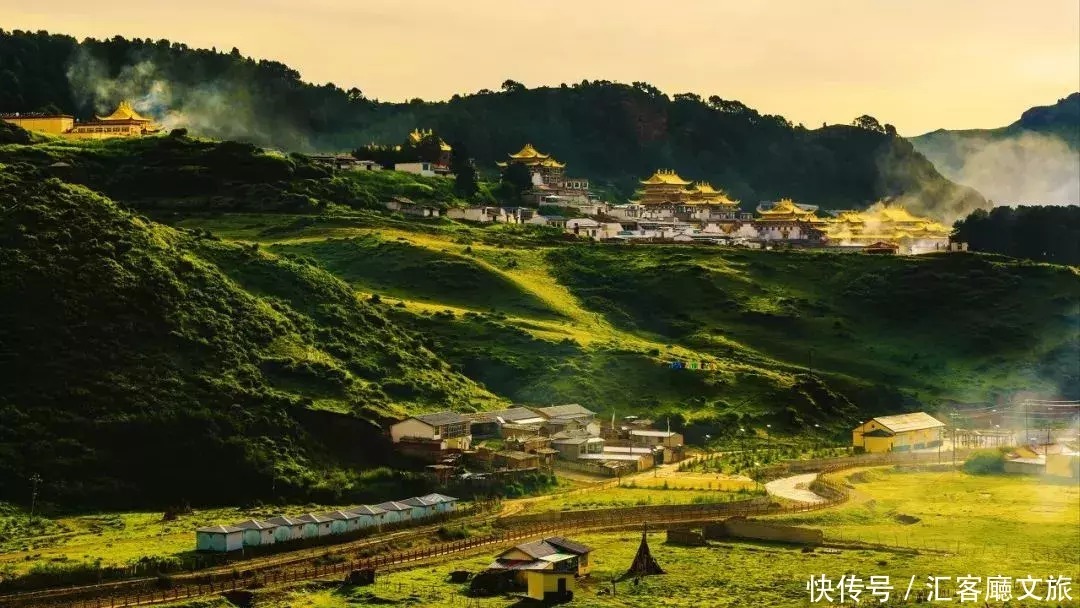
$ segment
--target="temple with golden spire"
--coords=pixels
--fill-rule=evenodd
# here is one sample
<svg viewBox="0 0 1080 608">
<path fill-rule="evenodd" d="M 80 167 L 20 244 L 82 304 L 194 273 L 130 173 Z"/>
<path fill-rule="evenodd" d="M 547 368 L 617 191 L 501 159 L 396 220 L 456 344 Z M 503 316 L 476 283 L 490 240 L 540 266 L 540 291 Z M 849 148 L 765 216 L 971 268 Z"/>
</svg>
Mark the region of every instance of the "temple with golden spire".
<svg viewBox="0 0 1080 608">
<path fill-rule="evenodd" d="M 451 161 L 452 147 L 445 141 L 441 138 L 438 139 L 440 155 L 437 164 L 448 168 Z M 436 137 L 432 129 L 423 130 L 419 129 L 414 129 L 408 136 L 408 142 L 414 146 L 419 144 L 426 138 Z"/>
<path fill-rule="evenodd" d="M 507 161 L 495 163 L 502 171 L 512 165 L 522 165 L 529 170 L 534 190 L 539 202 L 547 202 L 556 203 L 560 201 L 583 203 L 588 202 L 589 183 L 587 179 L 568 178 L 565 173 L 566 164 L 559 161 L 549 154 L 541 153 L 530 143 L 526 143 L 518 152 L 507 155 Z"/>
<path fill-rule="evenodd" d="M 759 217 L 755 218 L 753 225 L 762 241 L 796 241 L 816 243 L 825 241 L 825 230 L 828 220 L 818 217 L 816 206 L 797 203 L 789 198 L 784 198 L 777 202 L 759 204 L 756 210 Z"/>
<path fill-rule="evenodd" d="M 77 139 L 102 139 L 116 137 L 138 137 L 158 133 L 161 129 L 153 120 L 138 113 L 129 101 L 123 100 L 111 114 L 104 116 L 96 116 L 96 120 L 75 124 L 71 130 L 63 134 L 66 137 Z"/>
</svg>

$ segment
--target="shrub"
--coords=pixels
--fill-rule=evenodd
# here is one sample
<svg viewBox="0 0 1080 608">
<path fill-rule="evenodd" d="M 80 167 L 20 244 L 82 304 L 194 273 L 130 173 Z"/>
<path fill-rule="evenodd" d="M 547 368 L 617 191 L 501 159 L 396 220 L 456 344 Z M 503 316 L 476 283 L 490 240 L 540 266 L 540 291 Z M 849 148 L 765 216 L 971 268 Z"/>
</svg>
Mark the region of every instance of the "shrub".
<svg viewBox="0 0 1080 608">
<path fill-rule="evenodd" d="M 982 475 L 995 474 L 1004 472 L 1004 456 L 1001 452 L 993 451 L 981 451 L 973 454 L 967 459 L 963 465 L 964 471 L 970 474 Z"/>
</svg>

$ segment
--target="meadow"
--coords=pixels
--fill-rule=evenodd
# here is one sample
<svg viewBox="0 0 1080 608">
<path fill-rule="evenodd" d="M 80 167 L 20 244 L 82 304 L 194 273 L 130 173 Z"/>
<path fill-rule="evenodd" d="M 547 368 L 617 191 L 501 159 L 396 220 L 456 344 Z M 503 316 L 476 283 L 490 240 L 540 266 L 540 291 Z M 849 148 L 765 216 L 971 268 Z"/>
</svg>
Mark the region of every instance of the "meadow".
<svg viewBox="0 0 1080 608">
<path fill-rule="evenodd" d="M 828 539 L 843 537 L 845 543 L 805 554 L 800 548 L 775 544 L 743 542 L 712 542 L 707 548 L 666 545 L 662 531 L 648 534 L 652 553 L 668 574 L 646 578 L 638 586 L 629 581 L 616 583 L 615 596 L 608 595 L 612 582 L 628 569 L 642 535 L 636 532 L 575 535 L 575 539 L 594 547 L 592 576 L 581 583 L 570 607 L 663 606 L 701 607 L 809 606 L 806 580 L 823 574 L 834 581 L 843 575 L 858 575 L 866 582 L 870 576 L 887 575 L 901 594 L 912 579 L 914 592 L 925 591 L 927 577 L 990 576 L 1032 577 L 1071 576 L 1075 582 L 1080 576 L 1074 552 L 1078 544 L 1080 503 L 1075 485 L 1050 484 L 1038 479 L 1013 476 L 974 476 L 956 472 L 904 472 L 875 469 L 844 474 L 844 478 L 853 477 L 857 493 L 853 501 L 839 508 L 806 515 L 769 518 L 775 521 L 824 528 Z M 383 575 L 373 587 L 306 586 L 270 591 L 260 598 L 260 606 L 323 608 L 387 605 L 503 608 L 515 605 L 515 600 L 501 597 L 474 599 L 465 596 L 466 585 L 447 583 L 450 570 L 482 571 L 495 552 L 491 551 L 443 564 Z M 1077 602 L 1048 603 L 1011 601 L 1008 606 L 1077 606 Z M 887 606 L 911 605 L 894 597 L 889 603 L 869 603 Z M 880 542 L 880 546 L 850 544 L 852 539 Z M 920 519 L 904 525 L 897 519 L 900 514 Z M 950 581 L 943 588 L 955 594 L 955 584 Z M 1009 547 L 1004 554 L 987 547 Z M 900 529 L 899 542 L 888 537 Z"/>
</svg>

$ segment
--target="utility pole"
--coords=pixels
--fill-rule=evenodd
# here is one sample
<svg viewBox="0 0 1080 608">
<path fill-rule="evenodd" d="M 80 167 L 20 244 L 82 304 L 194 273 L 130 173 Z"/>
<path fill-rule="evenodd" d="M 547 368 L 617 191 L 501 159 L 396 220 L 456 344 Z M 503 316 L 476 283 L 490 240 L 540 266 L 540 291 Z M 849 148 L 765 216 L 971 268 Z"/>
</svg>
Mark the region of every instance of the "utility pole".
<svg viewBox="0 0 1080 608">
<path fill-rule="evenodd" d="M 36 505 L 36 500 L 38 492 L 38 486 L 42 479 L 36 472 L 31 476 L 30 480 L 32 484 L 32 488 L 31 505 L 29 517 L 29 523 L 32 527 Z"/>
</svg>

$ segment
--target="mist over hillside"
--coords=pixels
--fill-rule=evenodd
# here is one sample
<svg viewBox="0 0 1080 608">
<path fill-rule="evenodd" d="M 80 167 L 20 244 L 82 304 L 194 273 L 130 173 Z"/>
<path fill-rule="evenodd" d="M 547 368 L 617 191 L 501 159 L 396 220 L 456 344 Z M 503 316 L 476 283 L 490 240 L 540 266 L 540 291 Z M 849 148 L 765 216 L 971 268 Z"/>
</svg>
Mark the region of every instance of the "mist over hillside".
<svg viewBox="0 0 1080 608">
<path fill-rule="evenodd" d="M 978 192 L 949 182 L 886 123 L 870 128 L 835 124 L 812 130 L 717 95 L 667 94 L 648 84 L 593 81 L 532 89 L 508 79 L 498 91 L 484 90 L 444 102 L 385 103 L 366 98 L 360 89 L 304 83 L 297 71 L 277 62 L 245 58 L 237 48 L 225 53 L 163 40 L 83 40 L 48 33 L 0 32 L 0 111 L 62 110 L 83 118 L 110 110 L 120 98 L 132 98 L 137 109 L 158 118 L 166 127 L 186 127 L 194 134 L 297 151 L 347 151 L 372 142 L 399 143 L 412 128 L 434 128 L 445 140 L 466 145 L 482 171 L 495 174 L 495 163 L 528 142 L 568 163 L 569 174 L 587 178 L 617 201 L 631 196 L 639 180 L 659 168 L 672 167 L 689 179 L 710 181 L 750 207 L 761 201 L 789 197 L 829 209 L 864 207 L 884 198 L 898 198 L 914 210 L 948 222 L 988 203 Z"/>
<path fill-rule="evenodd" d="M 1012 124 L 1002 128 L 958 131 L 938 130 L 910 139 L 917 150 L 931 160 L 941 173 L 951 180 L 974 188 L 999 205 L 1030 204 L 1055 205 L 1080 204 L 1080 91 L 1057 101 L 1054 105 L 1031 108 Z"/>
</svg>

